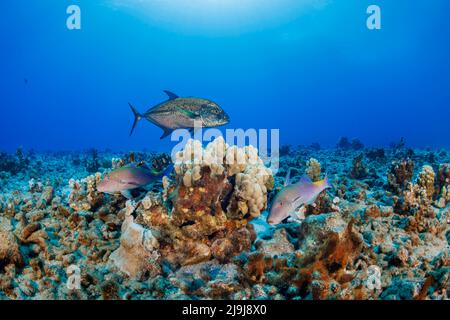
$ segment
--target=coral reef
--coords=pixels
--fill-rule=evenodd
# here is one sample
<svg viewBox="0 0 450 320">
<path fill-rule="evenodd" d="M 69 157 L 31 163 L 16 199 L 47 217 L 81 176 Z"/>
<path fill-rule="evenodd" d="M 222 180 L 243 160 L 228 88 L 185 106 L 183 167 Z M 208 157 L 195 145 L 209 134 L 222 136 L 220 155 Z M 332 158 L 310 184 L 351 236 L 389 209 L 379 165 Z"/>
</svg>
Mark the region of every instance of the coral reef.
<svg viewBox="0 0 450 320">
<path fill-rule="evenodd" d="M 319 161 L 317 159 L 311 158 L 306 163 L 306 168 L 305 173 L 310 177 L 313 182 L 321 180 L 321 165 Z"/>
<path fill-rule="evenodd" d="M 346 137 L 342 137 L 338 142 L 336 146 L 336 148 L 344 150 L 353 150 L 357 151 L 362 149 L 364 148 L 364 144 L 358 139 L 356 138 L 351 141 Z"/>
<path fill-rule="evenodd" d="M 376 149 L 371 149 L 367 150 L 366 155 L 367 158 L 373 160 L 375 160 L 384 159 L 386 155 L 385 154 L 385 150 L 382 148 L 374 148 Z"/>
<path fill-rule="evenodd" d="M 432 167 L 428 165 L 424 165 L 426 166 L 423 166 L 422 170 L 419 175 L 417 183 L 420 188 L 424 189 L 427 197 L 431 200 L 433 197 L 434 193 L 435 177 L 435 173 Z"/>
<path fill-rule="evenodd" d="M 437 176 L 436 180 L 436 186 L 435 191 L 437 194 L 437 204 L 440 208 L 444 208 L 450 201 L 450 165 L 447 163 L 445 163 L 440 165 Z"/>
<path fill-rule="evenodd" d="M 143 220 L 148 222 L 148 226 L 154 228 L 164 235 L 160 240 L 162 257 L 174 264 L 186 265 L 202 262 L 214 258 L 224 262 L 243 250 L 249 250 L 252 242 L 255 237 L 249 222 L 260 215 L 267 205 L 267 193 L 273 186 L 273 178 L 270 170 L 266 168 L 253 147 L 237 148 L 226 144 L 222 138 L 218 138 L 203 149 L 199 141 L 191 140 L 187 143 L 184 149 L 176 155 L 175 169 L 176 175 L 175 179 L 167 182 L 165 191 L 172 204 L 172 209 L 169 213 L 161 204 L 157 204 L 142 212 Z"/>
<path fill-rule="evenodd" d="M 368 168 L 363 161 L 363 154 L 359 154 L 358 156 L 353 159 L 353 165 L 350 174 L 351 177 L 355 179 L 362 179 L 366 177 L 368 173 Z"/>
<path fill-rule="evenodd" d="M 169 158 L 166 154 L 146 152 L 119 153 L 97 151 L 94 158 L 93 152 L 22 153 L 1 156 L 5 160 L 0 169 L 0 299 L 333 299 L 448 299 L 450 274 L 450 173 L 448 152 L 405 148 L 404 144 L 393 147 L 357 151 L 351 146 L 331 150 L 314 147 L 292 147 L 280 159 L 280 169 L 275 176 L 266 168 L 253 147 L 237 148 L 218 138 L 205 147 L 192 140 L 176 155 L 173 174 L 141 190 L 132 202 L 122 196 L 97 193 L 96 185 L 109 170 L 131 163 L 145 163 L 159 170 L 167 165 Z M 300 219 L 273 226 L 266 224 L 269 202 L 283 186 L 286 173 L 290 171 L 293 183 L 305 173 L 319 181 L 324 167 L 333 187 L 320 195 L 314 203 L 297 209 Z"/>
<path fill-rule="evenodd" d="M 407 188 L 412 179 L 415 165 L 411 159 L 405 159 L 407 160 L 397 161 L 393 162 L 389 170 L 388 177 L 388 189 L 398 194 L 399 194 Z"/>
</svg>

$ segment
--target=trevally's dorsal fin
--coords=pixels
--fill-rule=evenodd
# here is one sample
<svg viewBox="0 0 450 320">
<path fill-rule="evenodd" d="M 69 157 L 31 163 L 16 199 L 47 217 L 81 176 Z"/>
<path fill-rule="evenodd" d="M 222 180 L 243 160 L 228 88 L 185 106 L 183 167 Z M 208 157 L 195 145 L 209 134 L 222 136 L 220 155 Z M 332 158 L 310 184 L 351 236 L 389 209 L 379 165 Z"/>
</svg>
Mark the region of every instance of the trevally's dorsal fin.
<svg viewBox="0 0 450 320">
<path fill-rule="evenodd" d="M 163 91 L 168 95 L 169 99 L 169 100 L 173 100 L 179 98 L 179 96 L 170 91 L 166 90 Z"/>
</svg>

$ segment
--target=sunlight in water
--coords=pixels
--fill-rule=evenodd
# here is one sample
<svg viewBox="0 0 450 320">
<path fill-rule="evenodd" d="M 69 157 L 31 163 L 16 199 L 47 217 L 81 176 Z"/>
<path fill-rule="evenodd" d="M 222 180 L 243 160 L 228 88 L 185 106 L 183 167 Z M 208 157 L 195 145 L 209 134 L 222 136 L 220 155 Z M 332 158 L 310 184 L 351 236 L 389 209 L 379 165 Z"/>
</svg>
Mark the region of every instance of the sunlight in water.
<svg viewBox="0 0 450 320">
<path fill-rule="evenodd" d="M 182 32 L 212 32 L 221 34 L 228 33 L 254 31 L 263 28 L 267 28 L 293 20 L 309 10 L 322 8 L 331 0 L 187 0 L 105 0 L 110 5 L 117 9 L 127 10 L 135 14 L 143 17 L 150 23 Z"/>
</svg>

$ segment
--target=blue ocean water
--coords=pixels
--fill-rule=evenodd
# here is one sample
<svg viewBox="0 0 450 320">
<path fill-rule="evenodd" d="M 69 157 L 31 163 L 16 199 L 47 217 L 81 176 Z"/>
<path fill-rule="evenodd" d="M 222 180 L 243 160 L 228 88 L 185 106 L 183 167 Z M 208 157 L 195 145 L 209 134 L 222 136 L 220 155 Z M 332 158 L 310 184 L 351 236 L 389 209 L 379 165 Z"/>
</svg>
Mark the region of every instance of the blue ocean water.
<svg viewBox="0 0 450 320">
<path fill-rule="evenodd" d="M 341 136 L 357 137 L 367 145 L 385 145 L 404 137 L 410 146 L 450 147 L 450 49 L 448 16 L 450 12 L 450 3 L 445 0 L 369 0 L 276 0 L 150 0 L 146 1 L 128 0 L 17 0 L 0 3 L 0 88 L 1 106 L 0 149 L 12 151 L 21 146 L 38 150 L 70 150 L 92 148 L 126 150 L 136 149 L 165 150 L 174 146 L 170 139 L 160 140 L 161 130 L 148 122 L 140 122 L 134 135 L 129 137 L 133 116 L 127 104 L 131 101 L 141 112 L 166 99 L 162 90 L 170 90 L 181 96 L 197 96 L 215 100 L 231 116 L 231 123 L 222 128 L 255 128 L 280 129 L 281 143 L 297 145 L 317 142 L 324 146 L 334 146 Z M 66 25 L 67 7 L 74 4 L 81 8 L 81 30 L 69 30 Z M 366 8 L 374 3 L 381 8 L 381 30 L 368 30 Z"/>
</svg>

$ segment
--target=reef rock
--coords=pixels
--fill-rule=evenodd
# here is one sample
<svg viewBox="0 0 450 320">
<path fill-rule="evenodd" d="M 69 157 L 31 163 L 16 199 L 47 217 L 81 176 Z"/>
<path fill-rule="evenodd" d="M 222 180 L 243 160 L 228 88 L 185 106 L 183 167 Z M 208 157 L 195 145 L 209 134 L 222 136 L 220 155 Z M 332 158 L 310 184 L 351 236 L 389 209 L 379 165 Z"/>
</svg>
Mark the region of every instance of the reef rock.
<svg viewBox="0 0 450 320">
<path fill-rule="evenodd" d="M 391 168 L 388 173 L 388 189 L 398 194 L 407 189 L 409 183 L 411 182 L 414 171 L 414 166 L 415 166 L 414 162 L 410 159 L 405 160 L 392 162 Z"/>
<path fill-rule="evenodd" d="M 278 256 L 289 253 L 293 253 L 295 249 L 293 244 L 289 241 L 287 233 L 285 229 L 279 229 L 274 232 L 272 239 L 265 241 L 260 241 L 256 246 L 258 251 L 262 252 L 266 256 Z"/>
<path fill-rule="evenodd" d="M 157 229 L 160 233 L 161 253 L 166 260 L 175 264 L 185 265 L 197 263 L 214 258 L 225 262 L 238 253 L 250 249 L 255 237 L 253 228 L 248 222 L 258 216 L 267 208 L 267 192 L 273 187 L 274 181 L 271 171 L 265 167 L 255 148 L 250 146 L 242 148 L 227 145 L 221 136 L 211 143 L 204 149 L 199 141 L 191 140 L 186 144 L 185 148 L 176 155 L 175 168 L 176 176 L 174 180 L 164 180 L 166 198 L 172 203 L 172 210 L 165 210 L 160 204 L 143 211 L 144 219 L 150 227 Z"/>
<path fill-rule="evenodd" d="M 300 230 L 300 250 L 313 256 L 317 254 L 318 250 L 325 244 L 325 240 L 329 239 L 334 234 L 337 238 L 341 238 L 347 225 L 339 213 L 329 213 L 327 214 L 311 215 L 306 218 L 301 225 Z"/>
<path fill-rule="evenodd" d="M 437 194 L 438 201 L 437 199 L 438 206 L 443 209 L 446 205 L 446 204 L 450 203 L 450 165 L 447 163 L 445 163 L 440 165 L 437 175 L 436 180 L 437 187 L 436 187 L 435 191 Z"/>
<path fill-rule="evenodd" d="M 202 296 L 218 299 L 230 298 L 230 295 L 243 289 L 240 280 L 239 270 L 237 266 L 231 263 L 225 264 L 221 264 L 217 261 L 213 260 L 193 265 L 191 265 L 182 267 L 169 277 L 169 281 L 175 286 L 180 288 L 187 294 Z"/>
<path fill-rule="evenodd" d="M 127 202 L 126 217 L 122 227 L 122 234 L 120 238 L 120 247 L 110 255 L 110 261 L 123 272 L 129 276 L 134 278 L 138 278 L 147 272 L 152 276 L 156 276 L 161 271 L 158 263 L 159 255 L 158 251 L 159 243 L 153 235 L 151 231 L 134 222 L 134 219 L 132 215 L 135 207 L 131 202 Z"/>
<path fill-rule="evenodd" d="M 20 265 L 22 262 L 22 258 L 19 247 L 19 244 L 16 237 L 12 231 L 12 228 L 8 221 L 0 218 L 0 267 L 3 265 L 7 265 L 11 263 L 13 264 Z"/>
</svg>

